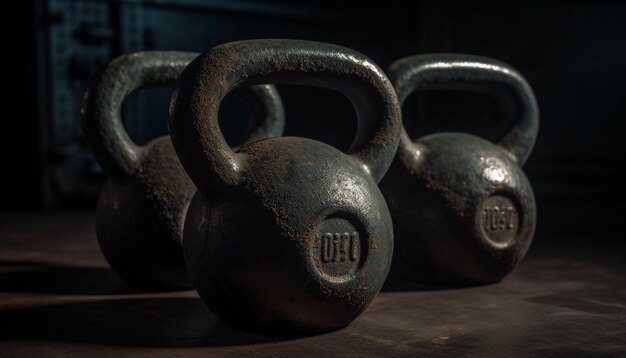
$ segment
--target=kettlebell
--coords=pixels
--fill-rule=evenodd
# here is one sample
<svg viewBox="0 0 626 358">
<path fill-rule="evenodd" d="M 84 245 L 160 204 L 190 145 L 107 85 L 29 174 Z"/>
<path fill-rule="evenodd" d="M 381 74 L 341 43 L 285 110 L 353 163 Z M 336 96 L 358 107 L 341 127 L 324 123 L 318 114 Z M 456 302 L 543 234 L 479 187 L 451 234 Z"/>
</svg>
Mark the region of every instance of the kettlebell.
<svg viewBox="0 0 626 358">
<path fill-rule="evenodd" d="M 116 58 L 103 67 L 93 78 L 85 94 L 81 111 L 82 125 L 86 140 L 95 158 L 108 176 L 108 181 L 102 190 L 98 201 L 96 217 L 96 233 L 103 254 L 112 268 L 125 282 L 136 288 L 154 290 L 187 289 L 192 287 L 187 275 L 181 244 L 184 219 L 187 208 L 196 189 L 179 162 L 168 136 L 159 137 L 142 146 L 137 146 L 129 137 L 123 126 L 120 113 L 122 103 L 125 97 L 135 90 L 147 86 L 172 86 L 186 65 L 199 54 L 198 53 L 153 51 L 129 54 Z M 248 101 L 255 118 L 251 121 L 247 138 L 251 141 L 264 137 L 281 135 L 284 125 L 284 117 L 281 100 L 274 86 L 257 86 L 241 93 Z"/>
<path fill-rule="evenodd" d="M 216 47 L 194 60 L 181 75 L 173 93 L 170 108 L 170 129 L 173 144 L 183 165 L 198 189 L 189 207 L 184 230 L 184 252 L 190 276 L 201 297 L 214 313 L 226 323 L 244 330 L 302 333 L 334 330 L 347 325 L 363 311 L 381 288 L 391 263 L 393 244 L 392 224 L 386 204 L 377 184 L 391 163 L 396 150 L 401 123 L 400 108 L 392 86 L 383 71 L 364 55 L 344 47 L 308 41 L 270 39 L 233 42 Z M 315 85 L 337 90 L 346 95 L 355 108 L 358 124 L 356 136 L 347 154 L 316 140 L 298 137 L 269 138 L 248 144 L 235 152 L 228 147 L 218 126 L 218 108 L 223 97 L 233 89 L 258 83 Z"/>
<path fill-rule="evenodd" d="M 463 133 L 435 133 L 412 141 L 403 127 L 401 135 L 399 149 L 391 167 L 379 185 L 389 206 L 394 225 L 395 249 L 391 272 L 396 277 L 417 282 L 435 284 L 486 284 L 500 281 L 522 260 L 533 238 L 536 222 L 536 206 L 532 187 L 521 168 L 531 152 L 538 133 L 538 110 L 533 91 L 521 74 L 507 64 L 485 57 L 450 54 L 416 55 L 401 59 L 391 64 L 389 74 L 401 104 L 414 90 L 443 89 L 459 89 L 483 92 L 491 96 L 501 105 L 504 112 L 513 115 L 512 128 L 495 144 L 479 137 Z"/>
</svg>

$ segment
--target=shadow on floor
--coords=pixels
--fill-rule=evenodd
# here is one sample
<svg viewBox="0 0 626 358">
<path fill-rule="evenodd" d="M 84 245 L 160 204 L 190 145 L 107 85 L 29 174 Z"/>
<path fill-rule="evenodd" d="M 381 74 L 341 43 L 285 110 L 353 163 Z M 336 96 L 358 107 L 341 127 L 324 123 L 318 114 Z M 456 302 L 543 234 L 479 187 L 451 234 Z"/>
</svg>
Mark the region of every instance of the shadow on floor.
<svg viewBox="0 0 626 358">
<path fill-rule="evenodd" d="M 421 283 L 405 280 L 399 277 L 392 271 L 390 271 L 381 291 L 389 292 L 434 291 L 459 289 L 478 286 L 479 285 L 456 284 L 458 285 L 446 284 L 438 284 L 440 285 Z"/>
<path fill-rule="evenodd" d="M 302 336 L 273 336 L 257 335 L 240 331 L 225 325 L 214 315 L 210 312 L 200 299 L 192 298 L 138 298 L 134 299 L 116 299 L 74 303 L 8 310 L 0 310 L 0 322 L 3 322 L 0 331 L 0 340 L 40 340 L 140 347 L 187 347 L 224 346 L 263 343 L 296 339 Z"/>
<path fill-rule="evenodd" d="M 44 263 L 1 260 L 0 265 L 0 292 L 22 292 L 67 295 L 113 295 L 139 293 L 143 292 L 127 286 L 110 268 L 97 268 L 62 266 Z"/>
</svg>

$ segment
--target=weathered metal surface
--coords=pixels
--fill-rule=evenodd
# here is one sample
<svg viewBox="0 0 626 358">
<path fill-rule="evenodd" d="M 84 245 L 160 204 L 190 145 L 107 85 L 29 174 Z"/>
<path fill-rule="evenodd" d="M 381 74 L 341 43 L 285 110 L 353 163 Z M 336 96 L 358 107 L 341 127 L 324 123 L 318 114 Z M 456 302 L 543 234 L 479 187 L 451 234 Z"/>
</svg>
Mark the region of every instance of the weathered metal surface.
<svg viewBox="0 0 626 358">
<path fill-rule="evenodd" d="M 173 143 L 183 165 L 199 189 L 188 210 L 184 234 L 184 252 L 194 285 L 205 302 L 224 322 L 248 330 L 275 330 L 293 332 L 327 331 L 346 326 L 364 310 L 382 286 L 391 263 L 393 244 L 392 223 L 383 197 L 376 185 L 391 163 L 397 147 L 401 122 L 399 105 L 392 86 L 382 70 L 362 54 L 342 47 L 314 42 L 290 40 L 251 40 L 220 45 L 193 61 L 181 76 L 173 95 L 170 110 L 170 128 Z M 259 83 L 284 83 L 322 86 L 338 90 L 347 96 L 355 107 L 360 125 L 348 155 L 319 141 L 295 137 L 274 138 L 251 143 L 235 153 L 227 146 L 218 126 L 218 109 L 222 98 L 234 88 Z"/>
<path fill-rule="evenodd" d="M 174 52 L 142 52 L 122 56 L 110 62 L 95 76 L 85 94 L 82 111 L 82 124 L 86 139 L 95 157 L 110 178 L 99 197 L 96 225 L 100 246 L 107 260 L 115 271 L 127 282 L 135 287 L 147 289 L 171 289 L 190 288 L 181 246 L 184 219 L 187 208 L 196 189 L 179 162 L 168 136 L 156 138 L 144 146 L 137 146 L 129 137 L 120 118 L 120 110 L 124 98 L 134 90 L 147 86 L 171 86 L 188 63 L 199 54 L 194 53 Z M 284 117 L 281 100 L 274 87 L 265 85 L 247 89 L 250 93 L 245 96 L 251 104 L 254 113 L 246 139 L 255 140 L 265 137 L 281 135 L 284 125 Z"/>
<path fill-rule="evenodd" d="M 397 155 L 389 171 L 380 184 L 393 218 L 396 248 L 391 271 L 404 278 L 423 282 L 475 284 L 497 282 L 507 275 L 524 256 L 532 240 L 536 222 L 536 205 L 531 185 L 520 167 L 529 156 L 538 133 L 538 110 L 532 90 L 522 76 L 508 65 L 488 58 L 450 54 L 414 56 L 402 59 L 391 65 L 390 74 L 401 104 L 413 90 L 456 88 L 485 91 L 496 98 L 505 110 L 516 116 L 513 128 L 496 144 L 472 135 L 461 133 L 436 133 L 412 141 L 403 129 Z"/>
<path fill-rule="evenodd" d="M 326 334 L 303 336 L 247 333 L 225 325 L 207 308 L 193 291 L 140 293 L 128 287 L 110 270 L 100 254 L 93 230 L 92 213 L 18 214 L 0 212 L 0 355 L 4 357 L 130 357 L 134 358 L 155 357 L 389 357 L 626 357 L 626 292 L 624 282 L 626 271 L 623 235 L 543 235 L 538 237 L 525 261 L 500 284 L 458 289 L 435 289 L 408 283 L 402 292 L 380 292 L 362 315 L 346 328 Z"/>
</svg>

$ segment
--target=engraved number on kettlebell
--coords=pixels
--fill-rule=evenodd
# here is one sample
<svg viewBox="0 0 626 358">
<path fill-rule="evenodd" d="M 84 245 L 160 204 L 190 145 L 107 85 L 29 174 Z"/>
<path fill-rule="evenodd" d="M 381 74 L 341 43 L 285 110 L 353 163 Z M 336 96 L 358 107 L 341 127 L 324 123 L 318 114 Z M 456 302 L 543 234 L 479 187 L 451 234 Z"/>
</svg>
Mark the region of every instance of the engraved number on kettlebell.
<svg viewBox="0 0 626 358">
<path fill-rule="evenodd" d="M 517 222 L 517 213 L 514 207 L 510 206 L 501 206 L 496 205 L 485 207 L 483 211 L 483 220 L 485 229 L 492 231 L 506 230 L 515 229 Z"/>
<path fill-rule="evenodd" d="M 328 232 L 321 235 L 315 234 L 314 239 L 315 247 L 320 250 L 320 256 L 323 263 L 336 262 L 344 262 L 348 261 L 353 262 L 357 260 L 360 255 L 359 236 L 358 232 L 354 232 L 351 234 L 347 232 L 341 233 L 332 233 Z"/>
</svg>

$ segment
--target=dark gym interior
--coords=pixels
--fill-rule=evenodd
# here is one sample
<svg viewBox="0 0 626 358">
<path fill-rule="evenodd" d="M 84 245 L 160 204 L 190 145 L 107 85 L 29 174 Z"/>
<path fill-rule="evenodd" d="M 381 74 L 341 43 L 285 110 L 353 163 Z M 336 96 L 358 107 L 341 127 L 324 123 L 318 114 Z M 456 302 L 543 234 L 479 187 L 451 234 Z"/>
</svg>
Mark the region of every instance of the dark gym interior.
<svg viewBox="0 0 626 358">
<path fill-rule="evenodd" d="M 481 1 L 475 2 L 390 0 L 386 1 L 270 0 L 35 0 L 7 2 L 3 14 L 2 76 L 4 83 L 0 143 L 2 170 L 0 210 L 0 352 L 0 356 L 74 356 L 123 353 L 177 355 L 316 355 L 326 351 L 329 355 L 474 356 L 617 356 L 626 354 L 626 253 L 622 228 L 626 193 L 623 146 L 626 134 L 626 3 L 611 1 Z M 475 288 L 450 289 L 427 287 L 381 294 L 360 320 L 344 330 L 319 336 L 281 338 L 251 335 L 223 326 L 191 291 L 180 294 L 148 294 L 125 287 L 98 253 L 93 230 L 94 207 L 106 177 L 87 149 L 80 126 L 80 103 L 89 80 L 99 67 L 120 54 L 149 50 L 173 50 L 203 52 L 225 42 L 260 38 L 293 38 L 333 43 L 360 51 L 384 69 L 397 58 L 424 53 L 464 53 L 491 57 L 512 65 L 528 80 L 538 101 L 540 120 L 539 138 L 524 169 L 534 189 L 538 209 L 537 230 L 526 260 L 502 283 Z M 403 107 L 404 124 L 412 138 L 441 131 L 469 132 L 496 142 L 510 126 L 493 100 L 484 94 L 450 90 L 421 92 L 411 95 Z M 337 92 L 314 87 L 278 85 L 286 113 L 285 135 L 314 138 L 344 150 L 349 147 L 356 128 L 356 114 L 348 99 Z M 123 105 L 125 126 L 135 142 L 142 144 L 166 133 L 170 89 L 145 89 L 132 94 Z M 220 122 L 228 142 L 236 143 L 246 117 L 237 98 L 227 97 L 220 110 L 221 116 L 236 119 Z"/>
</svg>

